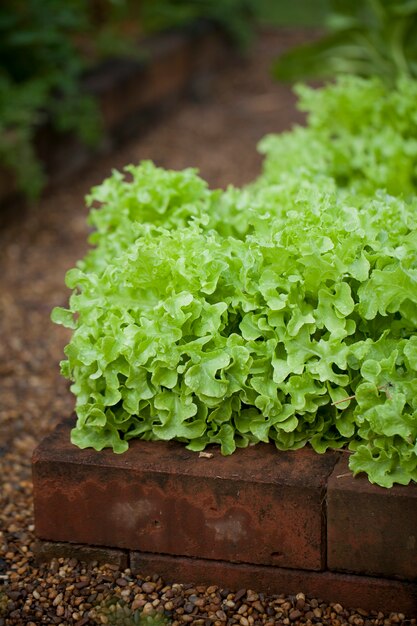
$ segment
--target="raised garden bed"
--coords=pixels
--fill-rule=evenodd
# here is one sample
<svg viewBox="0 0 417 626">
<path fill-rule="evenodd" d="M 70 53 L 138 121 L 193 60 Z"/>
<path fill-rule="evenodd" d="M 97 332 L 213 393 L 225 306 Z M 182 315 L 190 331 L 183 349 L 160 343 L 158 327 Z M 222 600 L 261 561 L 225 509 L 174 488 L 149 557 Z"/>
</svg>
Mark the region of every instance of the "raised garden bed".
<svg viewBox="0 0 417 626">
<path fill-rule="evenodd" d="M 228 588 L 258 587 L 267 593 L 296 593 L 300 591 L 349 606 L 417 614 L 417 547 L 415 537 L 417 517 L 417 484 L 386 489 L 373 485 L 364 477 L 353 478 L 347 467 L 345 453 L 332 451 L 320 456 L 308 448 L 289 452 L 278 452 L 273 445 L 261 444 L 241 450 L 226 458 L 215 447 L 210 458 L 188 451 L 180 443 L 133 441 L 127 453 L 118 456 L 109 451 L 79 450 L 69 440 L 73 420 L 67 420 L 39 445 L 33 456 L 35 531 L 39 539 L 38 558 L 45 559 L 62 556 L 113 563 L 144 574 L 158 572 L 167 580 L 223 585 Z"/>
</svg>

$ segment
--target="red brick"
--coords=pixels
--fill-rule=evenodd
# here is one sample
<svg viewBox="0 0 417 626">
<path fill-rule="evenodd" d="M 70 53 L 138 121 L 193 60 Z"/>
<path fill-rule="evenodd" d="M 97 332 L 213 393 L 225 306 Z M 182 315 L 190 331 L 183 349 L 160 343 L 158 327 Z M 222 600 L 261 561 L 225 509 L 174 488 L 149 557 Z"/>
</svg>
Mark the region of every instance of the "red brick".
<svg viewBox="0 0 417 626">
<path fill-rule="evenodd" d="M 225 563 L 226 562 L 151 554 L 142 554 L 133 552 L 130 556 L 130 567 L 134 573 L 144 575 L 158 574 L 167 582 L 206 584 L 214 584 L 227 589 L 251 589 L 269 594 L 281 594 L 294 595 L 301 591 L 307 595 L 321 599 L 326 602 L 338 602 L 346 608 L 358 608 L 388 612 L 401 612 L 410 617 L 417 615 L 417 585 L 396 580 L 341 574 L 330 572 L 317 572 L 287 569 L 267 566 Z"/>
<path fill-rule="evenodd" d="M 101 547 L 97 547 L 85 545 L 37 540 L 35 546 L 35 557 L 38 563 L 47 562 L 55 558 L 63 558 L 76 559 L 87 563 L 96 562 L 102 564 L 108 564 L 118 566 L 120 570 L 126 569 L 129 564 L 129 555 L 127 551 L 120 550 Z"/>
<path fill-rule="evenodd" d="M 318 570 L 324 566 L 325 536 L 323 503 L 327 478 L 338 456 L 334 453 L 319 456 L 309 449 L 286 453 L 280 452 L 272 445 L 263 444 L 240 450 L 228 457 L 222 457 L 217 448 L 212 459 L 201 458 L 177 442 L 133 441 L 126 454 L 116 455 L 110 451 L 80 450 L 69 443 L 70 422 L 66 422 L 40 445 L 33 458 L 34 497 L 36 533 L 41 539 L 96 545 L 158 553 Z"/>
<path fill-rule="evenodd" d="M 348 468 L 348 460 L 343 457 L 336 466 L 329 480 L 327 500 L 328 552 L 328 567 L 332 570 L 404 578 L 410 580 L 417 580 L 417 484 L 405 486 L 397 485 L 387 489 L 371 484 L 365 475 L 352 476 Z"/>
</svg>

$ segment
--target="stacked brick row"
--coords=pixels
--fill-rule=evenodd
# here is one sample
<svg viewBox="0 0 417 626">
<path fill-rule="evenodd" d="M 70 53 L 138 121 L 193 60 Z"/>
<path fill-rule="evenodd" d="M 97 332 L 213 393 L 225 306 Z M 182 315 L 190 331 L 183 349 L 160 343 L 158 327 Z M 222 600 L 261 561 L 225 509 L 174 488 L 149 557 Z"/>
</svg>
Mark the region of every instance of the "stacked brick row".
<svg viewBox="0 0 417 626">
<path fill-rule="evenodd" d="M 116 455 L 109 451 L 80 450 L 69 443 L 70 421 L 66 421 L 38 447 L 33 456 L 35 523 L 40 555 L 44 557 L 67 555 L 117 562 L 141 573 L 159 573 L 167 580 L 179 582 L 214 583 L 231 588 L 251 587 L 270 593 L 296 593 L 301 590 L 329 601 L 338 601 L 350 606 L 417 613 L 417 484 L 384 489 L 370 484 L 365 476 L 353 478 L 348 469 L 346 452 L 334 452 L 318 455 L 308 448 L 284 453 L 267 444 L 259 444 L 224 458 L 214 449 L 211 456 L 199 456 L 178 443 L 134 441 L 124 455 Z"/>
</svg>

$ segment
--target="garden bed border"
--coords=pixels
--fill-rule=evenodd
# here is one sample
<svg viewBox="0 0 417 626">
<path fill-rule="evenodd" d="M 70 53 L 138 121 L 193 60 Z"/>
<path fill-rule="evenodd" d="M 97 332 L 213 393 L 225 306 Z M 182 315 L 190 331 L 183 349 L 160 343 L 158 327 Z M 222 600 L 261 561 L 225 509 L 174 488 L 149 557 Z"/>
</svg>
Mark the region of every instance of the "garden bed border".
<svg viewBox="0 0 417 626">
<path fill-rule="evenodd" d="M 81 450 L 70 444 L 69 435 L 74 420 L 63 421 L 36 449 L 33 456 L 35 530 L 38 540 L 37 556 L 40 561 L 62 556 L 88 561 L 109 562 L 142 574 L 158 573 L 167 581 L 215 584 L 229 588 L 255 588 L 264 592 L 294 594 L 299 591 L 350 607 L 417 614 L 417 483 L 385 489 L 372 484 L 362 475 L 354 478 L 348 470 L 346 453 L 333 450 L 319 456 L 309 448 L 281 453 L 271 444 L 261 444 L 237 451 L 229 457 L 223 457 L 215 447 L 212 458 L 202 457 L 176 442 L 132 441 L 126 454 L 116 455 L 110 451 Z"/>
</svg>

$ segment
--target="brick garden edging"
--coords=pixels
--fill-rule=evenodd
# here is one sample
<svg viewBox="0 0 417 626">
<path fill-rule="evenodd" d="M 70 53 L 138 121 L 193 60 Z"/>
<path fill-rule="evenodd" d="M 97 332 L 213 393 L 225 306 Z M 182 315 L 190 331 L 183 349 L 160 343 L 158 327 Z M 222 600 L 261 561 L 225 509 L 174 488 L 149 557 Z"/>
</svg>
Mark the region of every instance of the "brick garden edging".
<svg viewBox="0 0 417 626">
<path fill-rule="evenodd" d="M 279 453 L 273 445 L 263 444 L 237 451 L 232 456 L 222 457 L 216 448 L 212 458 L 201 458 L 178 443 L 133 441 L 125 454 L 116 455 L 109 451 L 81 450 L 70 444 L 69 433 L 73 420 L 66 420 L 34 451 L 33 464 L 35 522 L 39 559 L 71 555 L 84 560 L 109 561 L 142 573 L 157 573 L 170 581 L 220 584 L 230 588 L 250 587 L 271 593 L 296 593 L 300 591 L 349 606 L 417 614 L 417 485 L 397 486 L 390 490 L 371 485 L 365 477 L 354 478 L 348 473 L 346 455 L 334 451 L 319 456 L 309 449 Z"/>
</svg>

